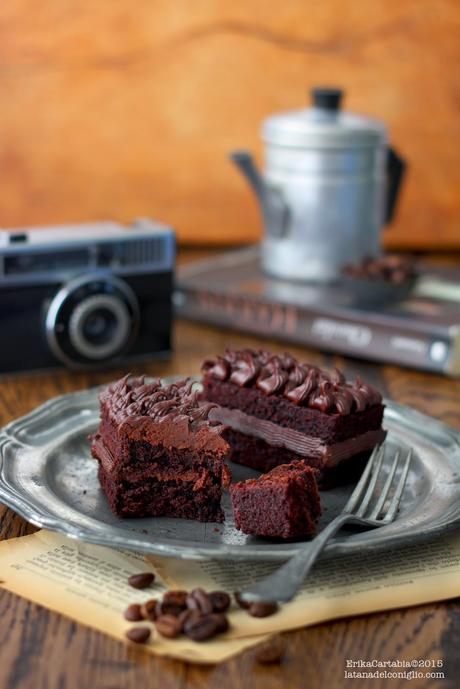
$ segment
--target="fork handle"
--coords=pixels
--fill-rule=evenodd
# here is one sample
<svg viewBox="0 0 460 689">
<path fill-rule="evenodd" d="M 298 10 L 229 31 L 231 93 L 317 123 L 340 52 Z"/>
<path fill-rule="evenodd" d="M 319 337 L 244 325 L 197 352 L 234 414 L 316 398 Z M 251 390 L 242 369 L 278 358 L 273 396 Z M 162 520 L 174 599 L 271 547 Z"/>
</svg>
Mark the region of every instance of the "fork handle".
<svg viewBox="0 0 460 689">
<path fill-rule="evenodd" d="M 350 514 L 340 514 L 324 528 L 322 532 L 312 541 L 308 544 L 308 548 L 303 548 L 293 557 L 270 575 L 257 584 L 247 589 L 240 594 L 244 601 L 275 601 L 286 602 L 292 600 L 318 556 L 332 536 L 343 527 L 345 523 L 358 521 Z"/>
</svg>

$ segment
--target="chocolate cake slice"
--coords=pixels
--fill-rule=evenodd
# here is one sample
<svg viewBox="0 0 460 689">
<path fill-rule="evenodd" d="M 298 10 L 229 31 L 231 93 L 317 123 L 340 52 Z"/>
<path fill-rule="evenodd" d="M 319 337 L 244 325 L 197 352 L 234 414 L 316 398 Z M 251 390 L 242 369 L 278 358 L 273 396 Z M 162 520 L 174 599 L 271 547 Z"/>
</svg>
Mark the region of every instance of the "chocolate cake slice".
<svg viewBox="0 0 460 689">
<path fill-rule="evenodd" d="M 343 374 L 337 369 L 331 374 L 315 366 L 299 362 L 288 354 L 280 356 L 261 351 L 246 350 L 229 352 L 203 363 L 203 400 L 219 404 L 218 408 L 211 410 L 211 418 L 229 427 L 222 434 L 232 447 L 230 460 L 266 472 L 278 465 L 300 460 L 317 469 L 319 483 L 323 487 L 354 479 L 375 445 L 382 443 L 386 435 L 382 425 L 384 407 L 380 393 L 358 378 L 355 382 L 347 382 Z"/>
<path fill-rule="evenodd" d="M 99 463 L 99 479 L 113 512 L 122 517 L 168 516 L 204 521 L 223 522 L 224 516 L 220 505 L 223 486 L 230 482 L 230 474 L 225 462 L 230 447 L 221 436 L 223 428 L 219 422 L 208 420 L 208 414 L 214 404 L 200 405 L 192 381 L 182 380 L 163 387 L 159 380 L 147 384 L 143 377 L 133 378 L 127 376 L 111 385 L 100 394 L 101 419 L 99 429 L 92 440 L 92 453 Z"/>
<path fill-rule="evenodd" d="M 282 538 L 310 537 L 314 535 L 317 521 L 321 513 L 320 500 L 315 477 L 316 471 L 308 466 L 302 461 L 294 461 L 289 464 L 281 465 L 255 479 L 251 479 L 231 485 L 230 491 L 236 528 L 247 534 L 267 537 Z"/>
</svg>

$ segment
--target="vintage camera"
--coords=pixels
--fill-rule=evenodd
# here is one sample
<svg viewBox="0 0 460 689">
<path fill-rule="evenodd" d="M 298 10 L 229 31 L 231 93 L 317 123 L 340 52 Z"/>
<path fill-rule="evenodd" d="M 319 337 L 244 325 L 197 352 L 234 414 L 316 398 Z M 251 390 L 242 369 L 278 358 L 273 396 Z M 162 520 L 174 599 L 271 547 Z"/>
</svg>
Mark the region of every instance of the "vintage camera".
<svg viewBox="0 0 460 689">
<path fill-rule="evenodd" d="M 166 356 L 170 350 L 171 302 L 175 256 L 175 237 L 170 228 L 148 220 L 137 220 L 130 226 L 106 222 L 0 231 L 0 373 L 53 367 L 60 365 L 79 369 L 100 368 L 126 362 Z"/>
</svg>

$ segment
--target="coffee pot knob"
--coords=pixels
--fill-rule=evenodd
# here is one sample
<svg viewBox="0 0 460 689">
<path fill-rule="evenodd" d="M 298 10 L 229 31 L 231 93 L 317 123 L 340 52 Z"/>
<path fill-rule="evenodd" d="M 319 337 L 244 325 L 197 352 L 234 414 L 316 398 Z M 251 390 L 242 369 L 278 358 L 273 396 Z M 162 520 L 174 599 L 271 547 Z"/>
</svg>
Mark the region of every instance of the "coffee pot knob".
<svg viewBox="0 0 460 689">
<path fill-rule="evenodd" d="M 311 91 L 311 95 L 313 107 L 329 111 L 337 111 L 340 109 L 343 92 L 341 89 L 324 87 L 314 87 Z"/>
</svg>

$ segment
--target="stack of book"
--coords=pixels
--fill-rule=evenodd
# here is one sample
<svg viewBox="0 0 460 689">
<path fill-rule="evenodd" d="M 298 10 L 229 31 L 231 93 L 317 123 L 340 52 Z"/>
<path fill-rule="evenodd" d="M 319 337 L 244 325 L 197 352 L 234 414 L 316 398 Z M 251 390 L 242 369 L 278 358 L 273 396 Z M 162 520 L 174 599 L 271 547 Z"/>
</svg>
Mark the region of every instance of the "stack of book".
<svg viewBox="0 0 460 689">
<path fill-rule="evenodd" d="M 272 279 L 261 271 L 259 247 L 250 247 L 184 266 L 179 270 L 175 295 L 176 314 L 181 317 L 271 337 L 340 354 L 458 376 L 460 372 L 460 270 L 419 264 L 419 276 L 411 290 L 401 299 L 372 297 L 373 286 L 370 281 L 367 298 L 354 290 L 350 280 L 327 285 L 317 285 Z"/>
</svg>

